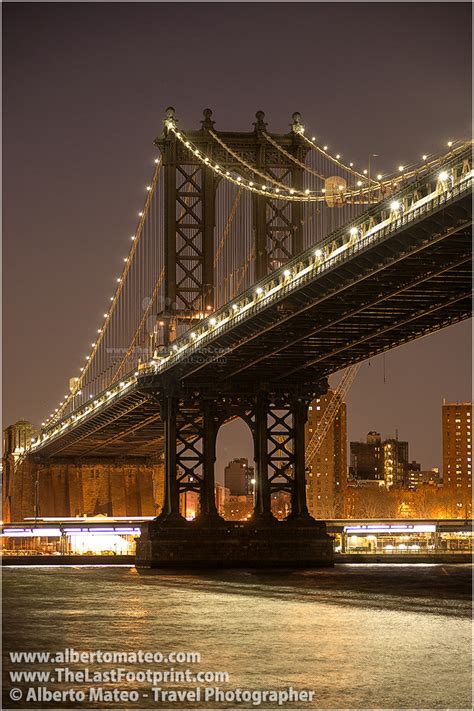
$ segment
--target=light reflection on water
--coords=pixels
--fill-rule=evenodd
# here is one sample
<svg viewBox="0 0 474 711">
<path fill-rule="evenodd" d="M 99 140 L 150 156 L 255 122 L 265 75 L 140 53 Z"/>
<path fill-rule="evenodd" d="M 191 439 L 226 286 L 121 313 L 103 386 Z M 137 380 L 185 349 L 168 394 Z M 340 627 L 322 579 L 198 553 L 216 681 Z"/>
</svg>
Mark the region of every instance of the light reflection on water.
<svg viewBox="0 0 474 711">
<path fill-rule="evenodd" d="M 135 569 L 124 567 L 22 567 L 4 569 L 4 652 L 20 650 L 120 650 L 199 651 L 203 662 L 193 670 L 229 671 L 230 681 L 226 688 L 266 689 L 290 686 L 315 690 L 315 702 L 305 708 L 361 709 L 366 708 L 468 708 L 472 707 L 470 671 L 470 566 L 358 566 L 290 573 L 256 573 L 237 571 L 201 573 L 138 573 Z M 87 704 L 86 708 L 147 708 L 145 701 L 135 704 Z M 76 708 L 75 704 L 30 703 L 27 708 Z M 143 684 L 123 683 L 120 688 L 144 690 Z M 4 708 L 20 708 L 20 704 L 5 703 Z M 191 708 L 191 704 L 175 704 L 173 708 Z M 5 673 L 13 667 L 6 657 Z M 5 693 L 10 689 L 10 681 L 4 680 Z M 249 703 L 239 708 L 253 708 Z"/>
</svg>

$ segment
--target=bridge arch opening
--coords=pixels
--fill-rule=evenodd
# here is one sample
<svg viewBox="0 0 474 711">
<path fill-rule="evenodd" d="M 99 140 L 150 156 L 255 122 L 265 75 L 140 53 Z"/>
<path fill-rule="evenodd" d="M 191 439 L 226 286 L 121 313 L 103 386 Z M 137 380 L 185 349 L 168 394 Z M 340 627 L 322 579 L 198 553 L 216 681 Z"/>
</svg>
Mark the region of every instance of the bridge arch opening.
<svg viewBox="0 0 474 711">
<path fill-rule="evenodd" d="M 253 436 L 249 425 L 240 417 L 222 425 L 219 429 L 216 440 L 215 490 L 217 511 L 226 520 L 248 520 L 254 511 L 256 485 Z"/>
</svg>

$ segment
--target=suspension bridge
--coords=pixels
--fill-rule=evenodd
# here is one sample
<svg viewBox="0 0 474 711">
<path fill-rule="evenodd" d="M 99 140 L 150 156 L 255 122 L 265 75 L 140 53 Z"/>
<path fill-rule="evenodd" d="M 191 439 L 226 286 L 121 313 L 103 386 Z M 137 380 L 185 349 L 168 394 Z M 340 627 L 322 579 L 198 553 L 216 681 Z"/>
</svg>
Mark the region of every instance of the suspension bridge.
<svg viewBox="0 0 474 711">
<path fill-rule="evenodd" d="M 137 551 L 143 565 L 227 559 L 228 563 L 294 561 L 305 563 L 330 561 L 330 543 L 321 524 L 310 517 L 306 506 L 304 426 L 310 401 L 327 391 L 329 375 L 471 316 L 471 227 L 472 159 L 470 143 L 450 143 L 443 155 L 424 155 L 421 160 L 385 175 L 358 168 L 308 134 L 298 113 L 294 113 L 288 134 L 272 134 L 260 110 L 250 131 L 243 133 L 217 131 L 211 110 L 205 110 L 200 130 L 184 130 L 170 107 L 155 146 L 159 151 L 128 251 L 87 352 L 71 377 L 66 393 L 45 419 L 25 456 L 43 462 L 76 459 L 162 456 L 166 470 L 163 513 L 143 530 Z M 215 442 L 220 426 L 238 416 L 248 423 L 253 436 L 256 466 L 255 511 L 249 526 L 229 527 L 217 514 L 214 491 Z M 292 501 L 288 521 L 276 524 L 271 512 L 271 495 L 285 491 Z M 180 500 L 189 490 L 198 493 L 201 512 L 194 523 L 185 522 L 180 513 Z"/>
</svg>

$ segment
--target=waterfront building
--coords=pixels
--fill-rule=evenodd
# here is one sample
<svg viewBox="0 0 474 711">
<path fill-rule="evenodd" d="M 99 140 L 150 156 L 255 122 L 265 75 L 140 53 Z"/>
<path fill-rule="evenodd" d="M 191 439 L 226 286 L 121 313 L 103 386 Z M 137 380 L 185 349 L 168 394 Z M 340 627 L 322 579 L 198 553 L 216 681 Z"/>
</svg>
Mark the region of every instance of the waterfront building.
<svg viewBox="0 0 474 711">
<path fill-rule="evenodd" d="M 309 465 L 307 472 L 307 499 L 309 512 L 316 518 L 334 518 L 342 515 L 343 498 L 347 480 L 347 440 L 346 403 L 341 403 L 335 417 L 324 438 L 318 451 Z M 328 393 L 314 400 L 309 407 L 306 429 L 306 445 L 310 441 L 334 396 L 334 392 L 330 389 Z"/>
<path fill-rule="evenodd" d="M 456 514 L 460 517 L 468 519 L 472 514 L 472 402 L 447 402 L 443 399 L 442 413 L 443 465 L 443 485 L 455 498 Z"/>
</svg>

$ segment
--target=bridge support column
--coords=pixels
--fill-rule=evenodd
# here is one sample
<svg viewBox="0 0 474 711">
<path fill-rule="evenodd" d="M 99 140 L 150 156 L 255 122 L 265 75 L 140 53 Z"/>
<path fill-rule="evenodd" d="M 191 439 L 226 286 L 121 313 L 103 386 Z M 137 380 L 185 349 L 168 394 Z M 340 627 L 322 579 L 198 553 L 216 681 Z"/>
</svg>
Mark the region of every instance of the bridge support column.
<svg viewBox="0 0 474 711">
<path fill-rule="evenodd" d="M 167 396 L 163 398 L 161 405 L 162 413 L 162 418 L 164 425 L 164 453 L 165 457 L 164 474 L 164 498 L 163 509 L 158 519 L 169 522 L 174 521 L 178 523 L 184 522 L 180 513 L 179 488 L 178 489 L 176 455 L 177 421 L 176 423 L 177 409 L 177 399 L 172 396 Z"/>
<path fill-rule="evenodd" d="M 203 430 L 203 459 L 202 480 L 200 492 L 200 512 L 196 520 L 198 524 L 209 523 L 224 523 L 218 513 L 216 504 L 215 493 L 215 481 L 216 439 L 217 433 L 215 407 L 215 403 L 209 399 L 205 399 L 202 404 Z"/>
<path fill-rule="evenodd" d="M 306 488 L 305 453 L 305 427 L 307 420 L 309 402 L 301 398 L 297 398 L 292 404 L 293 428 L 293 455 L 294 459 L 293 468 L 293 486 L 291 494 L 291 513 L 289 517 L 291 521 L 300 521 L 304 520 L 307 523 L 315 523 L 315 519 L 310 516 L 307 505 Z"/>
<path fill-rule="evenodd" d="M 255 505 L 253 519 L 256 522 L 271 522 L 275 520 L 271 512 L 271 501 L 270 484 L 268 476 L 268 397 L 265 392 L 257 393 L 255 407 L 254 445 L 256 469 L 255 476 L 256 480 L 255 491 Z"/>
</svg>

